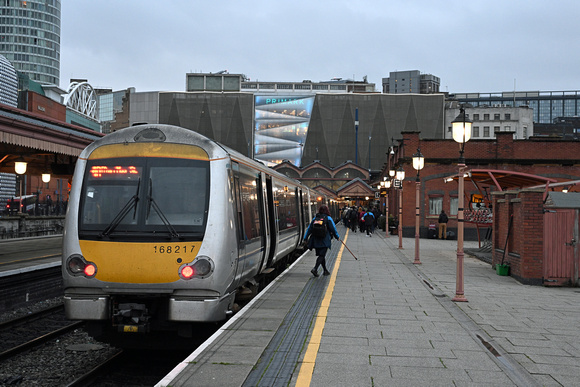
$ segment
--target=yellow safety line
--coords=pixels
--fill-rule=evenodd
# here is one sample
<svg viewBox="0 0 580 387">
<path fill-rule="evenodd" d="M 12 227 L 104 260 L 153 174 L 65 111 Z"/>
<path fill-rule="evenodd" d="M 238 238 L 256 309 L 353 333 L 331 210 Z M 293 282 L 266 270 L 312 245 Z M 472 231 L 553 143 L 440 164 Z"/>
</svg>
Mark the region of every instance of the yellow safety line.
<svg viewBox="0 0 580 387">
<path fill-rule="evenodd" d="M 340 265 L 342 254 L 345 246 L 341 244 L 341 248 L 338 253 L 336 260 L 324 298 L 318 311 L 314 326 L 297 379 L 296 384 L 297 387 L 305 387 L 310 385 L 319 348 L 322 334 L 327 316 L 328 310 L 335 285 L 337 273 Z M 348 236 L 348 229 L 343 241 L 345 244 Z"/>
</svg>

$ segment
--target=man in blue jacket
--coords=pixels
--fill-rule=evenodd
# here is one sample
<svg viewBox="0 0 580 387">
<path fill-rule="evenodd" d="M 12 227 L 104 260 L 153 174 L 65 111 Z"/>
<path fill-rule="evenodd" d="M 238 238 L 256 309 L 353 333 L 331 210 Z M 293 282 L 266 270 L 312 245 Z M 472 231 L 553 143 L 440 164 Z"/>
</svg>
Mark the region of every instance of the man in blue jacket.
<svg viewBox="0 0 580 387">
<path fill-rule="evenodd" d="M 371 210 L 369 209 L 363 216 L 365 226 L 366 230 L 366 234 L 368 237 L 372 237 L 372 234 L 374 231 L 375 216 Z"/>
<path fill-rule="evenodd" d="M 323 269 L 323 275 L 328 275 L 331 273 L 327 270 L 325 256 L 327 251 L 331 246 L 331 236 L 338 240 L 339 240 L 339 236 L 329 210 L 327 206 L 323 205 L 319 209 L 318 213 L 310 224 L 305 234 L 304 241 L 308 240 L 308 250 L 315 249 L 317 258 L 315 266 L 311 271 L 314 276 L 318 278 L 318 269 L 321 265 Z M 321 227 L 325 227 L 325 231 L 321 232 Z"/>
</svg>

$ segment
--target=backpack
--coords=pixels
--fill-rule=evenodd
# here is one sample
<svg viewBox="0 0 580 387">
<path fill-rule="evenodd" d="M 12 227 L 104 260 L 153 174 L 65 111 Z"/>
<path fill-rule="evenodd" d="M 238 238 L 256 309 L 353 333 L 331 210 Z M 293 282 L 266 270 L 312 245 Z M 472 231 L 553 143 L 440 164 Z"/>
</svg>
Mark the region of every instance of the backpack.
<svg viewBox="0 0 580 387">
<path fill-rule="evenodd" d="M 365 224 L 369 224 L 373 222 L 374 222 L 374 216 L 371 212 L 367 212 L 363 217 Z"/>
<path fill-rule="evenodd" d="M 326 215 L 322 214 L 316 214 L 312 224 L 312 235 L 317 238 L 321 239 L 325 238 L 327 234 Z"/>
<path fill-rule="evenodd" d="M 349 213 L 349 219 L 354 220 L 358 219 L 357 218 L 358 212 L 356 210 L 352 209 L 351 209 Z"/>
</svg>

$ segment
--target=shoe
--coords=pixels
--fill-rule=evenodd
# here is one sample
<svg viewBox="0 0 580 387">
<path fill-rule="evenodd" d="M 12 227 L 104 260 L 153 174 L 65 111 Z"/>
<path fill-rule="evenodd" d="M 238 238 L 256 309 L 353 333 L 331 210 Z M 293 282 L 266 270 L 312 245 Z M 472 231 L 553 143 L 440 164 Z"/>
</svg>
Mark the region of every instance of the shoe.
<svg viewBox="0 0 580 387">
<path fill-rule="evenodd" d="M 369 237 L 372 237 L 372 234 L 369 234 Z"/>
<path fill-rule="evenodd" d="M 311 273 L 312 273 L 314 277 L 318 277 L 319 276 L 316 269 L 313 268 L 311 271 Z"/>
<path fill-rule="evenodd" d="M 327 276 L 331 274 L 329 271 L 324 271 L 323 274 L 325 276 Z"/>
</svg>

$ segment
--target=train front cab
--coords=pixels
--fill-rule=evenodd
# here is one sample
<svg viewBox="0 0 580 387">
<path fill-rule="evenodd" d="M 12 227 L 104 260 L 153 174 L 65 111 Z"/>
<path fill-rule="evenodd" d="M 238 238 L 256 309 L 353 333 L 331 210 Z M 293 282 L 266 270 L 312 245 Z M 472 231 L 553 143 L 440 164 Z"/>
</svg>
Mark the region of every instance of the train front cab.
<svg viewBox="0 0 580 387">
<path fill-rule="evenodd" d="M 69 319 L 102 321 L 120 329 L 149 330 L 151 322 L 163 325 L 165 321 L 216 321 L 224 318 L 233 300 L 224 290 L 232 278 L 232 263 L 218 263 L 215 258 L 224 254 L 217 248 L 215 256 L 203 255 L 202 243 L 207 232 L 215 233 L 208 222 L 210 195 L 210 166 L 208 154 L 200 147 L 177 144 L 157 144 L 152 155 L 150 145 L 130 143 L 103 146 L 93 151 L 85 162 L 81 160 L 76 164 L 78 172 L 70 195 L 79 199 L 70 203 L 64 242 L 65 261 L 63 265 L 63 276 L 65 283 L 65 308 Z M 223 194 L 215 192 L 212 199 L 227 203 Z M 221 249 L 228 250 L 228 245 L 220 241 Z M 212 169 L 224 170 L 223 165 Z"/>
</svg>

